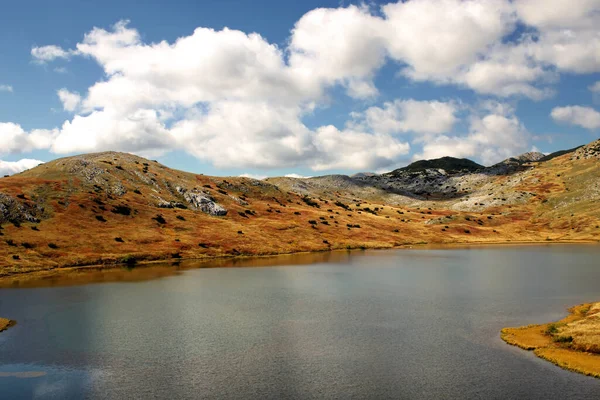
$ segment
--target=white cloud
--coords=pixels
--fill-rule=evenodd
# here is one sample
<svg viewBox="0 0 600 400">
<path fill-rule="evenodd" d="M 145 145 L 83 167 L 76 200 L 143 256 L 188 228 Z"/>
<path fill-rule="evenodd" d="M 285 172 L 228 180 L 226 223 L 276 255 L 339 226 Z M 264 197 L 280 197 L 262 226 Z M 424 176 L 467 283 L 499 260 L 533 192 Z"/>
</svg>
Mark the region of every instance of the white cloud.
<svg viewBox="0 0 600 400">
<path fill-rule="evenodd" d="M 0 122 L 0 154 L 10 154 L 30 152 L 30 151 L 40 149 L 46 149 L 50 147 L 57 133 L 57 130 L 34 130 L 27 133 L 20 125 L 12 123 L 4 123 Z"/>
<path fill-rule="evenodd" d="M 170 133 L 160 120 L 159 115 L 155 110 L 141 109 L 129 114 L 121 114 L 113 108 L 100 111 L 95 111 L 85 116 L 77 115 L 70 121 L 66 121 L 56 134 L 49 150 L 56 153 L 91 152 L 117 150 L 135 153 L 143 155 L 160 155 L 174 148 L 174 141 Z"/>
<path fill-rule="evenodd" d="M 596 21 L 597 14 L 600 9 L 600 0 L 579 0 L 575 1 L 555 0 L 516 0 L 514 3 L 520 17 L 526 24 L 542 28 L 572 28 L 576 27 L 591 28 L 597 28 Z"/>
<path fill-rule="evenodd" d="M 0 176 L 11 175 L 25 171 L 25 170 L 33 168 L 43 163 L 43 162 L 39 160 L 29 159 L 20 159 L 22 160 L 12 162 L 8 161 L 4 161 L 0 160 Z"/>
<path fill-rule="evenodd" d="M 298 174 L 292 173 L 291 174 L 287 174 L 283 176 L 290 178 L 303 179 L 307 179 L 312 177 L 308 176 L 303 176 Z"/>
<path fill-rule="evenodd" d="M 350 6 L 346 8 L 330 9 L 319 8 L 308 12 L 296 23 L 291 35 L 289 48 L 290 52 L 289 63 L 291 72 L 297 81 L 318 93 L 322 87 L 339 83 L 347 87 L 349 95 L 359 98 L 370 97 L 378 93 L 372 82 L 375 71 L 385 63 L 386 55 L 385 21 L 370 14 L 368 8 L 362 7 Z"/>
<path fill-rule="evenodd" d="M 404 133 L 408 132 L 430 134 L 439 134 L 450 131 L 458 120 L 456 114 L 458 111 L 458 105 L 453 102 L 427 101 L 418 101 L 410 99 L 383 103 L 383 107 L 370 107 L 365 112 L 352 114 L 355 121 L 349 126 L 354 126 L 366 128 L 377 133 Z"/>
<path fill-rule="evenodd" d="M 460 158 L 473 158 L 486 165 L 491 165 L 509 157 L 525 152 L 530 146 L 530 134 L 522 123 L 513 114 L 511 106 L 485 104 L 482 108 L 484 114 L 471 116 L 469 126 L 469 133 L 462 135 L 443 135 L 431 138 L 424 143 L 422 153 L 414 155 L 413 159 L 431 159 L 446 156 L 452 156 Z M 495 111 L 490 112 L 490 107 Z"/>
<path fill-rule="evenodd" d="M 263 180 L 267 178 L 267 176 L 265 175 L 260 175 L 248 173 L 242 173 L 244 174 L 240 174 L 239 177 L 252 178 L 250 179 Z"/>
<path fill-rule="evenodd" d="M 58 89 L 57 94 L 63 105 L 64 110 L 72 112 L 76 110 L 79 105 L 81 101 L 81 96 L 75 92 L 71 92 L 64 88 L 63 88 L 59 90 Z"/>
<path fill-rule="evenodd" d="M 55 46 L 35 47 L 30 51 L 34 60 L 41 63 L 78 56 L 95 60 L 106 74 L 82 95 L 64 88 L 57 92 L 65 110 L 76 114 L 58 129 L 26 132 L 13 123 L 13 141 L 2 150 L 12 153 L 34 148 L 46 148 L 57 153 L 116 150 L 155 154 L 175 149 L 182 149 L 219 167 L 259 168 L 306 167 L 316 170 L 335 168 L 371 170 L 393 165 L 410 150 L 409 142 L 423 144 L 423 154 L 440 154 L 442 150 L 493 160 L 524 147 L 530 136 L 511 110 L 480 110 L 471 119 L 467 134 L 453 134 L 460 112 L 466 109 L 458 101 L 395 100 L 355 113 L 344 129 L 328 125 L 308 128 L 303 121 L 308 114 L 333 102 L 330 88 L 342 87 L 351 98 L 375 100 L 380 92 L 374 81 L 381 67 L 393 60 L 401 75 L 413 81 L 428 81 L 440 85 L 456 85 L 479 93 L 500 97 L 524 96 L 537 100 L 551 96 L 560 72 L 585 73 L 600 71 L 599 0 L 585 0 L 566 7 L 562 0 L 552 0 L 552 8 L 543 0 L 413 0 L 388 4 L 380 8 L 361 6 L 311 10 L 296 22 L 283 49 L 257 34 L 228 29 L 218 30 L 201 28 L 172 42 L 149 43 L 123 20 L 109 29 L 93 28 L 72 51 Z M 521 21 L 528 29 L 515 30 Z"/>
<path fill-rule="evenodd" d="M 410 149 L 409 143 L 401 142 L 392 136 L 384 134 L 370 134 L 346 129 L 342 131 L 330 125 L 319 128 L 316 133 L 315 144 L 318 151 L 318 158 L 312 163 L 311 168 L 316 171 L 332 169 L 340 169 L 361 170 L 378 169 L 395 164 L 398 158 L 408 153 Z"/>
<path fill-rule="evenodd" d="M 415 1 L 391 3 L 382 7 L 387 21 L 387 46 L 392 58 L 407 64 L 402 73 L 415 80 L 430 80 L 444 82 L 452 80 L 452 76 L 464 66 L 472 63 L 493 44 L 498 42 L 503 36 L 511 31 L 516 20 L 510 2 L 502 0 L 487 0 L 483 1 L 471 0 L 419 0 Z"/>
<path fill-rule="evenodd" d="M 589 90 L 593 92 L 594 93 L 600 93 L 600 81 L 598 81 L 593 84 L 589 86 Z"/>
<path fill-rule="evenodd" d="M 8 92 L 12 93 L 13 91 L 13 87 L 11 85 L 1 84 L 0 85 L 0 92 Z"/>
<path fill-rule="evenodd" d="M 46 45 L 48 46 L 36 47 L 31 48 L 31 54 L 35 61 L 39 63 L 44 63 L 52 61 L 59 58 L 63 59 L 67 59 L 71 57 L 72 52 L 65 50 L 58 46 L 54 45 Z"/>
<path fill-rule="evenodd" d="M 600 113 L 593 108 L 580 106 L 568 106 L 564 107 L 557 107 L 552 110 L 551 117 L 555 120 L 561 122 L 579 126 L 591 130 L 600 128 Z"/>
</svg>

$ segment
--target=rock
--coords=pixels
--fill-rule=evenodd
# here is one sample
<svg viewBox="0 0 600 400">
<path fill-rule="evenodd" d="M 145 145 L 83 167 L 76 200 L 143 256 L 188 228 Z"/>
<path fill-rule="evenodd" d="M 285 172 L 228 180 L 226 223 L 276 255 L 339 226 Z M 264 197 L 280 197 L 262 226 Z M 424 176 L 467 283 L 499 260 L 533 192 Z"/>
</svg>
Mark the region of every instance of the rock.
<svg viewBox="0 0 600 400">
<path fill-rule="evenodd" d="M 10 196 L 0 192 L 0 223 L 11 222 L 30 222 L 37 223 L 41 221 L 36 214 L 36 207 L 25 205 L 22 204 Z"/>
<path fill-rule="evenodd" d="M 207 194 L 198 190 L 190 191 L 184 188 L 177 186 L 176 190 L 179 194 L 183 195 L 184 199 L 195 208 L 213 216 L 225 216 L 228 211 L 223 207 L 214 201 L 214 199 Z"/>
<path fill-rule="evenodd" d="M 596 158 L 600 158 L 600 139 L 581 147 L 576 150 L 571 156 L 571 160 L 588 159 Z"/>
</svg>

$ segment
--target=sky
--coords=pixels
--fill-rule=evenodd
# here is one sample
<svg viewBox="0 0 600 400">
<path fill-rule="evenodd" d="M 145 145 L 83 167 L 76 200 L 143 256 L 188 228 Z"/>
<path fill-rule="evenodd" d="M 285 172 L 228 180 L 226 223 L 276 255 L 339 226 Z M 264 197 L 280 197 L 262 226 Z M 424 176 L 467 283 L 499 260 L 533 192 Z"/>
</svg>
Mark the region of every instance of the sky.
<svg viewBox="0 0 600 400">
<path fill-rule="evenodd" d="M 264 177 L 271 176 L 312 176 L 334 173 L 387 172 L 416 160 L 450 156 L 469 158 L 487 166 L 527 151 L 553 152 L 591 142 L 600 136 L 600 0 L 424 0 L 359 2 L 334 0 L 292 2 L 276 0 L 195 0 L 101 1 L 41 0 L 24 2 L 3 2 L 0 14 L 0 174 L 12 174 L 59 157 L 102 151 L 125 151 L 158 160 L 170 167 L 207 175 Z"/>
</svg>

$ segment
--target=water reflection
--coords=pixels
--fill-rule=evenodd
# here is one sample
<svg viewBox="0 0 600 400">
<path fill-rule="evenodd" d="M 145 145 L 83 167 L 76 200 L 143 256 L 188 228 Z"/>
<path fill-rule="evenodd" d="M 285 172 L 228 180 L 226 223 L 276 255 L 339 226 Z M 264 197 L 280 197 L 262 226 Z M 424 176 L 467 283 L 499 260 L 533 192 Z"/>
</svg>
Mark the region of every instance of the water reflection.
<svg viewBox="0 0 600 400">
<path fill-rule="evenodd" d="M 136 268 L 130 271 L 101 271 L 100 285 L 61 286 L 66 281 L 54 281 L 59 286 L 0 291 L 0 313 L 20 322 L 0 336 L 0 387 L 7 398 L 195 398 L 595 398 L 600 389 L 600 381 L 563 371 L 529 354 L 500 343 L 497 334 L 502 327 L 558 319 L 570 305 L 599 299 L 600 269 L 596 268 L 600 247 L 559 246 L 441 250 L 413 250 L 322 253 L 250 260 L 222 260 L 217 263 Z M 104 273 L 116 273 L 117 282 L 111 282 Z M 207 268 L 213 266 L 254 268 Z"/>
</svg>

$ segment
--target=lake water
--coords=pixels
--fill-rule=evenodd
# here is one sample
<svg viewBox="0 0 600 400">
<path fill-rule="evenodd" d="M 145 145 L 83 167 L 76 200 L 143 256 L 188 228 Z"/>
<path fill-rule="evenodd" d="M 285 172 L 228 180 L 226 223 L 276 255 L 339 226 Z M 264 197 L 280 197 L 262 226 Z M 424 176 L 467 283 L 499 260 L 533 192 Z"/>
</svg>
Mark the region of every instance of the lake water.
<svg viewBox="0 0 600 400">
<path fill-rule="evenodd" d="M 505 344 L 499 337 L 501 327 L 547 322 L 563 318 L 568 307 L 580 303 L 600 300 L 600 246 L 552 246 L 480 247 L 445 250 L 422 249 L 389 251 L 342 252 L 277 258 L 259 261 L 277 266 L 242 268 L 207 268 L 184 270 L 179 274 L 151 280 L 25 289 L 0 289 L 0 315 L 19 321 L 16 326 L 0 334 L 0 398 L 5 399 L 35 398 L 82 399 L 214 398 L 219 399 L 347 398 L 514 399 L 521 398 L 600 399 L 600 380 L 565 371 L 520 349 Z M 176 270 L 176 265 L 160 268 Z"/>
</svg>

